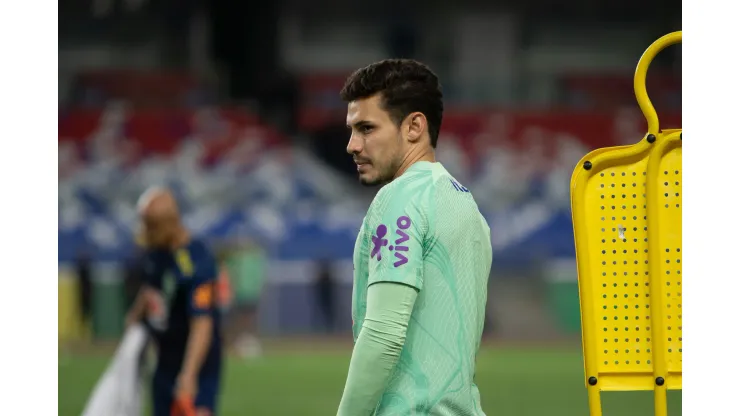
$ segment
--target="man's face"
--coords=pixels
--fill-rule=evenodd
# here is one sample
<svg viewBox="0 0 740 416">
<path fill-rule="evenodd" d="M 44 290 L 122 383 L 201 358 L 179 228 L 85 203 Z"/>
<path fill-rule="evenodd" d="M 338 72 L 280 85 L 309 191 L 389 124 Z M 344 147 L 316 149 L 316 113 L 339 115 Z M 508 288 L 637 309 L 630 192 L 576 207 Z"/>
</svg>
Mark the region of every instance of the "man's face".
<svg viewBox="0 0 740 416">
<path fill-rule="evenodd" d="M 173 239 L 175 228 L 173 222 L 169 218 L 144 215 L 142 218 L 142 225 L 143 239 L 146 246 L 152 248 L 168 248 Z"/>
<path fill-rule="evenodd" d="M 381 95 L 377 94 L 368 98 L 353 101 L 348 104 L 347 125 L 351 130 L 351 136 L 347 148 L 347 152 L 352 155 L 358 170 L 360 181 L 363 185 L 372 186 L 388 182 L 393 179 L 401 164 L 403 153 L 403 141 L 399 127 L 381 106 Z"/>
</svg>

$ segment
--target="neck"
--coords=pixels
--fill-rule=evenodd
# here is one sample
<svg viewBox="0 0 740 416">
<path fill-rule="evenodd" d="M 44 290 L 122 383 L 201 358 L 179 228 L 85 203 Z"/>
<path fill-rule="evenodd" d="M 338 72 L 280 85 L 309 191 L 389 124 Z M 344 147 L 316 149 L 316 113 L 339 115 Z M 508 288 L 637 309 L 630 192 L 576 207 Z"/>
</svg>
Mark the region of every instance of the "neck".
<svg viewBox="0 0 740 416">
<path fill-rule="evenodd" d="M 180 248 L 188 244 L 190 240 L 190 234 L 185 228 L 181 226 L 178 230 L 172 243 L 172 249 Z"/>
<path fill-rule="evenodd" d="M 394 180 L 399 177 L 411 166 L 415 163 L 423 161 L 432 162 L 436 161 L 435 157 L 434 148 L 428 147 L 423 150 L 412 149 L 407 153 L 402 161 L 400 166 L 397 172 L 394 176 Z"/>
</svg>

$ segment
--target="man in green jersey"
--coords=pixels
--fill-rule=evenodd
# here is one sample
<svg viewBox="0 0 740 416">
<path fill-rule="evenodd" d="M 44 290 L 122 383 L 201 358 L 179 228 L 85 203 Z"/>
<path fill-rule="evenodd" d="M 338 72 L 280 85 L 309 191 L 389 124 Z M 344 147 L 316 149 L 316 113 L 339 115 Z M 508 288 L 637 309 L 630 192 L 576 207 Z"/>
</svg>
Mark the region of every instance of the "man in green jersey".
<svg viewBox="0 0 740 416">
<path fill-rule="evenodd" d="M 353 332 L 355 343 L 346 383 L 338 412 L 341 416 L 381 415 L 482 415 L 479 391 L 474 382 L 475 365 L 483 328 L 492 252 L 489 228 L 470 192 L 435 161 L 435 150 L 442 120 L 443 106 L 438 78 L 427 66 L 412 60 L 385 60 L 361 69 L 350 76 L 341 92 L 342 99 L 348 103 L 347 122 L 351 135 L 347 149 L 356 162 L 361 184 L 382 185 L 364 219 L 354 248 Z"/>
</svg>

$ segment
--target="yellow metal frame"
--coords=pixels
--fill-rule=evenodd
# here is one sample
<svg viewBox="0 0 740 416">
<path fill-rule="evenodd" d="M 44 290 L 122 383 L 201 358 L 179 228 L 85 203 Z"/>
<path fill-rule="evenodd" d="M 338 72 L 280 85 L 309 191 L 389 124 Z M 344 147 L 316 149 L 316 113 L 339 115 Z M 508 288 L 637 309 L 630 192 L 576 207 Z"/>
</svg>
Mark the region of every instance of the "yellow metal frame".
<svg viewBox="0 0 740 416">
<path fill-rule="evenodd" d="M 635 96 L 648 124 L 648 130 L 643 139 L 634 145 L 598 149 L 585 156 L 574 171 L 571 181 L 571 202 L 576 249 L 586 384 L 591 416 L 602 415 L 600 391 L 655 390 L 655 416 L 667 416 L 666 389 L 682 389 L 681 227 L 681 129 L 661 130 L 657 113 L 648 96 L 645 85 L 648 68 L 657 54 L 668 46 L 682 42 L 682 32 L 678 31 L 661 37 L 646 50 L 637 65 L 634 81 Z"/>
</svg>

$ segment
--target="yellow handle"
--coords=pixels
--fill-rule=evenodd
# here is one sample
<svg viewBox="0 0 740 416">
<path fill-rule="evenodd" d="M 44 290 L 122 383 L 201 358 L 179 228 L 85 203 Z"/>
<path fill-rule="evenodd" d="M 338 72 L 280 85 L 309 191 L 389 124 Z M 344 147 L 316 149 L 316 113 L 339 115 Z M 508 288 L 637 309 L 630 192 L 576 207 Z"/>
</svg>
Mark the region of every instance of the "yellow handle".
<svg viewBox="0 0 740 416">
<path fill-rule="evenodd" d="M 657 54 L 669 46 L 682 42 L 682 31 L 677 31 L 668 34 L 660 38 L 650 45 L 639 60 L 636 70 L 634 80 L 634 88 L 639 107 L 640 107 L 648 123 L 648 133 L 656 135 L 660 132 L 658 115 L 647 93 L 646 86 L 646 79 L 648 68 Z"/>
</svg>

